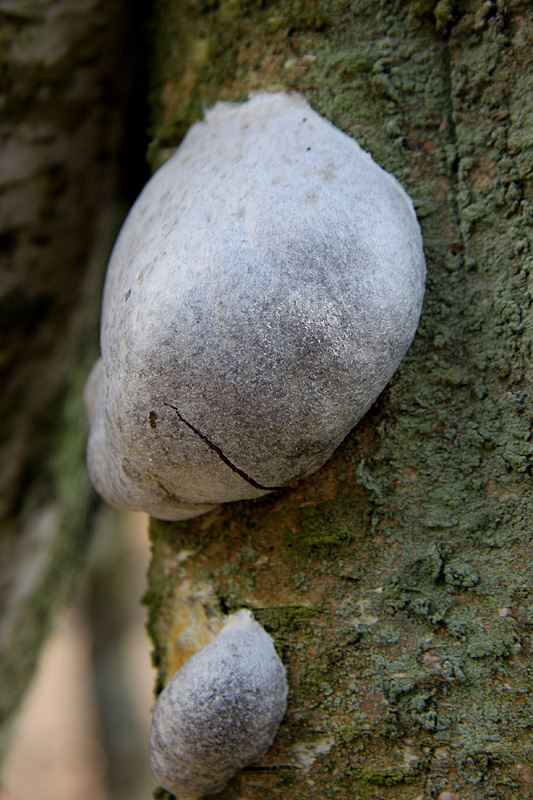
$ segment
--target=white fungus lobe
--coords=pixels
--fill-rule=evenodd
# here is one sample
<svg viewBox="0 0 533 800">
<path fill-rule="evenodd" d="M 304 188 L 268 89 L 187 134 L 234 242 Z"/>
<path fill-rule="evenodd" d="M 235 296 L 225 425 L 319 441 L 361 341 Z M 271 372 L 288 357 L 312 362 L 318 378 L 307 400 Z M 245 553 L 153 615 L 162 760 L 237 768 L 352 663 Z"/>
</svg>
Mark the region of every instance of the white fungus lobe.
<svg viewBox="0 0 533 800">
<path fill-rule="evenodd" d="M 419 226 L 410 199 L 395 178 L 385 172 L 349 137 L 317 114 L 299 94 L 261 94 L 242 104 L 219 103 L 189 131 L 180 147 L 147 184 L 127 218 L 114 249 L 106 276 L 101 333 L 101 357 L 90 378 L 87 393 L 92 421 L 88 447 L 88 464 L 93 484 L 107 501 L 122 508 L 142 510 L 162 519 L 183 519 L 201 514 L 220 503 L 259 496 L 312 473 L 324 463 L 385 387 L 412 341 L 418 323 L 424 291 L 425 265 Z"/>
<path fill-rule="evenodd" d="M 271 638 L 246 609 L 231 616 L 216 638 L 190 658 L 172 678 L 161 693 L 153 711 L 150 747 L 150 763 L 153 774 L 163 787 L 181 799 L 198 797 L 219 792 L 238 771 L 262 757 L 272 744 L 286 709 L 287 685 L 284 668 L 274 648 Z"/>
</svg>

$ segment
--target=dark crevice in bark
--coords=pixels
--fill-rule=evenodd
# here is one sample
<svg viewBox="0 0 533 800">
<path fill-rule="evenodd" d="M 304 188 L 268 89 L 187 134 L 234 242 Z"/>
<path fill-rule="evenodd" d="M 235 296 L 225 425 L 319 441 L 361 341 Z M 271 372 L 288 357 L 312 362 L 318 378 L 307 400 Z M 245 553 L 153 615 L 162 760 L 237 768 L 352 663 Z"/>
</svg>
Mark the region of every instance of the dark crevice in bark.
<svg viewBox="0 0 533 800">
<path fill-rule="evenodd" d="M 461 266 L 464 270 L 464 259 L 465 243 L 461 228 L 461 216 L 458 199 L 459 185 L 459 159 L 457 130 L 455 122 L 454 111 L 453 88 L 453 77 L 452 56 L 450 43 L 448 42 L 444 51 L 444 61 L 445 81 L 446 101 L 448 117 L 449 143 L 453 148 L 453 161 L 448 161 L 448 173 L 450 181 L 451 195 L 452 199 L 451 204 L 455 225 L 460 242 L 460 250 Z"/>
</svg>

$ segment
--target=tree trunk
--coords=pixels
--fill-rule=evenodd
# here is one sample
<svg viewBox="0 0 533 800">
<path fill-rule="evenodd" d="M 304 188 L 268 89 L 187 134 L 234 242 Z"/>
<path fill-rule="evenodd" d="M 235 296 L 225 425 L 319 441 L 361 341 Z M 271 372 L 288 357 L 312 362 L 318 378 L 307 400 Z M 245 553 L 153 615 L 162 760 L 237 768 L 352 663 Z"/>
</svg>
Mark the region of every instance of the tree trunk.
<svg viewBox="0 0 533 800">
<path fill-rule="evenodd" d="M 0 752 L 4 749 L 14 713 L 31 676 L 41 646 L 57 609 L 65 603 L 83 559 L 90 536 L 91 514 L 96 504 L 83 463 L 87 426 L 82 401 L 83 384 L 98 347 L 98 320 L 101 286 L 107 256 L 123 212 L 123 201 L 117 200 L 119 180 L 118 155 L 122 137 L 122 115 L 131 80 L 124 51 L 124 30 L 128 28 L 124 0 L 1 0 L 0 5 L 0 55 L 2 90 L 0 133 L 0 333 Z"/>
<path fill-rule="evenodd" d="M 533 324 L 530 288 L 533 163 L 531 101 L 533 90 L 533 16 L 526 0 L 413 0 L 409 3 L 387 0 L 190 3 L 164 0 L 157 11 L 153 164 L 162 162 L 203 108 L 218 99 L 244 101 L 250 91 L 290 89 L 302 92 L 316 110 L 359 141 L 381 166 L 395 174 L 413 198 L 423 231 L 428 272 L 424 311 L 414 344 L 387 389 L 326 466 L 306 482 L 258 501 L 231 504 L 184 524 L 152 522 L 153 556 L 147 601 L 161 685 L 195 648 L 211 636 L 222 613 L 247 606 L 272 635 L 289 674 L 289 712 L 273 747 L 261 763 L 237 776 L 219 798 L 439 798 L 529 798 L 533 796 L 531 637 L 533 602 L 531 592 L 532 528 L 530 365 Z"/>
</svg>

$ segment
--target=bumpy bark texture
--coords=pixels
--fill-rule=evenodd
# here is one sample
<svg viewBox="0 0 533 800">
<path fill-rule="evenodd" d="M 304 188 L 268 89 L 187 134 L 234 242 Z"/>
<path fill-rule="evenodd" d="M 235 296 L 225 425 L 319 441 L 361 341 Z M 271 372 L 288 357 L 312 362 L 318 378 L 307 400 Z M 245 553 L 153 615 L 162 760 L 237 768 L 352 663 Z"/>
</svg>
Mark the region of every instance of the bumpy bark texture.
<svg viewBox="0 0 533 800">
<path fill-rule="evenodd" d="M 218 99 L 244 100 L 250 90 L 298 89 L 318 111 L 360 142 L 384 168 L 394 173 L 414 199 L 423 230 L 429 272 L 424 311 L 414 344 L 385 392 L 324 468 L 303 484 L 261 500 L 232 504 L 188 523 L 152 523 L 154 555 L 147 600 L 162 685 L 196 645 L 206 639 L 216 613 L 248 606 L 271 635 L 288 670 L 290 691 L 287 717 L 272 749 L 257 768 L 243 772 L 219 798 L 359 798 L 522 799 L 533 797 L 532 575 L 531 408 L 531 307 L 533 130 L 533 17 L 526 0 L 392 2 L 388 0 L 187 3 L 165 0 L 160 4 L 156 42 L 160 58 L 155 97 L 153 164 L 160 162 L 206 105 Z"/>
<path fill-rule="evenodd" d="M 119 221 L 114 203 L 118 172 L 115 165 L 122 133 L 121 112 L 129 78 L 122 68 L 123 0 L 5 0 L 0 3 L 0 54 L 2 101 L 0 128 L 0 533 L 0 752 L 7 735 L 9 723 L 27 684 L 55 610 L 65 602 L 89 539 L 89 512 L 94 499 L 84 468 L 86 429 L 81 397 L 84 379 L 97 347 L 99 293 L 107 252 Z"/>
</svg>

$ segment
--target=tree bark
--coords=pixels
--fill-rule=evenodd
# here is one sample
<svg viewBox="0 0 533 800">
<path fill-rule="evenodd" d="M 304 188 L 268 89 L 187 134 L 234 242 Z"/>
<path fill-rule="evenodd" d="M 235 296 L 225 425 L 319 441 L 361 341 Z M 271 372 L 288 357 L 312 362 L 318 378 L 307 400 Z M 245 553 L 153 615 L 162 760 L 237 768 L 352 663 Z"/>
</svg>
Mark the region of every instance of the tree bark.
<svg viewBox="0 0 533 800">
<path fill-rule="evenodd" d="M 532 15 L 526 0 L 414 0 L 410 3 L 377 0 L 290 2 L 185 3 L 167 0 L 158 6 L 152 164 L 161 163 L 205 106 L 219 99 L 240 101 L 256 90 L 298 90 L 322 114 L 357 140 L 386 169 L 394 173 L 413 198 L 422 227 L 428 266 L 427 292 L 420 327 L 408 355 L 382 396 L 323 469 L 300 485 L 256 501 L 231 504 L 184 524 L 152 522 L 153 557 L 147 601 L 161 686 L 189 654 L 213 634 L 222 613 L 247 606 L 272 635 L 288 671 L 290 694 L 287 716 L 274 745 L 262 762 L 234 779 L 220 799 L 309 798 L 528 798 L 533 796 L 531 636 L 533 609 L 531 586 L 533 504 L 531 486 L 531 345 L 533 326 L 530 285 L 533 164 L 531 98 L 533 90 Z"/>
</svg>

